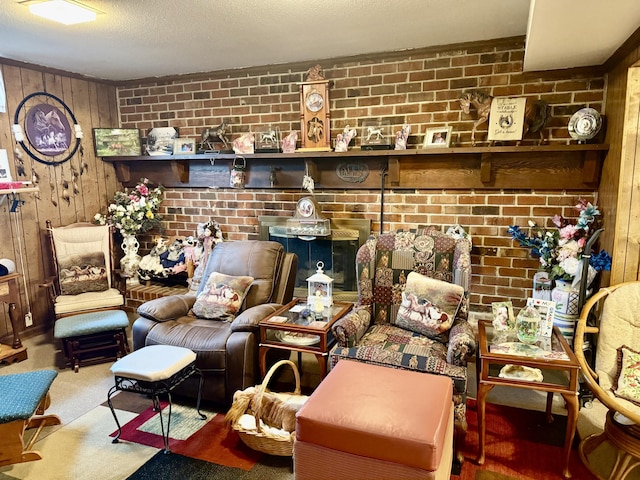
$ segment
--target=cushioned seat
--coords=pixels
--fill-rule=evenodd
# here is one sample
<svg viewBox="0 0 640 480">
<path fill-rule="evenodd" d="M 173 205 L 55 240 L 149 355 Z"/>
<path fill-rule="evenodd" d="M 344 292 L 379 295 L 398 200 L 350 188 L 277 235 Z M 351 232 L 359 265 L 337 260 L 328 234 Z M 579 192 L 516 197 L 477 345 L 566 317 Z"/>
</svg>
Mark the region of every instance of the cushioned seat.
<svg viewBox="0 0 640 480">
<path fill-rule="evenodd" d="M 121 306 L 124 302 L 124 297 L 118 289 L 110 288 L 106 290 L 98 292 L 87 292 L 76 295 L 60 295 L 55 298 L 54 308 L 57 315 L 61 315 L 76 312 L 82 310 L 88 310 L 100 308 L 112 308 Z"/>
<path fill-rule="evenodd" d="M 112 330 L 124 329 L 128 327 L 129 323 L 127 315 L 124 311 L 118 310 L 101 311 L 81 314 L 61 318 L 54 324 L 54 338 L 59 339 L 85 335 Z"/>
<path fill-rule="evenodd" d="M 141 348 L 120 359 L 112 365 L 111 371 L 115 376 L 115 384 L 108 392 L 107 401 L 118 428 L 118 432 L 112 443 L 118 443 L 122 431 L 111 400 L 112 395 L 120 390 L 131 391 L 150 395 L 153 400 L 154 409 L 159 411 L 159 417 L 164 444 L 165 453 L 169 453 L 169 440 L 171 420 L 172 400 L 171 392 L 181 383 L 196 373 L 200 380 L 196 406 L 201 419 L 207 418 L 200 412 L 200 403 L 203 380 L 203 375 L 195 366 L 196 354 L 187 348 L 167 345 L 154 345 Z M 162 410 L 159 399 L 159 395 L 166 395 L 168 399 L 168 419 L 165 433 Z"/>
<path fill-rule="evenodd" d="M 453 452 L 453 409 L 451 380 L 447 377 L 386 368 L 352 361 L 344 361 L 339 363 L 313 393 L 298 413 L 296 419 L 296 442 L 294 446 L 294 470 L 296 478 L 311 479 L 347 479 L 356 478 L 379 479 L 428 478 L 449 479 Z"/>
<path fill-rule="evenodd" d="M 41 370 L 36 371 L 0 376 L 0 466 L 42 459 L 40 453 L 31 449 L 36 440 L 41 427 L 60 424 L 60 419 L 54 415 L 41 415 L 49 404 L 48 391 L 58 373 L 53 370 Z M 23 443 L 25 429 L 38 427 L 38 430 L 27 445 Z"/>
</svg>

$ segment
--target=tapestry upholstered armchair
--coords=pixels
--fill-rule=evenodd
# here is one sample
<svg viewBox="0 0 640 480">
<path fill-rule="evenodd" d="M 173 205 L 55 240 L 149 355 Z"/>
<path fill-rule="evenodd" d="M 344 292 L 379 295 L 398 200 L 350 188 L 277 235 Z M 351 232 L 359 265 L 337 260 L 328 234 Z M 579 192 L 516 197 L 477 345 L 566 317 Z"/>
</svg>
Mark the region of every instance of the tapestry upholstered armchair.
<svg viewBox="0 0 640 480">
<path fill-rule="evenodd" d="M 453 380 L 456 431 L 458 439 L 466 430 L 467 360 L 475 353 L 476 345 L 474 333 L 467 320 L 468 306 L 468 291 L 471 275 L 470 256 L 471 242 L 468 237 L 444 233 L 431 227 L 383 234 L 368 239 L 357 252 L 358 303 L 352 311 L 333 325 L 333 332 L 337 342 L 329 356 L 331 368 L 344 358 L 385 366 L 448 376 Z M 421 311 L 425 313 L 417 320 L 413 317 Z"/>
</svg>

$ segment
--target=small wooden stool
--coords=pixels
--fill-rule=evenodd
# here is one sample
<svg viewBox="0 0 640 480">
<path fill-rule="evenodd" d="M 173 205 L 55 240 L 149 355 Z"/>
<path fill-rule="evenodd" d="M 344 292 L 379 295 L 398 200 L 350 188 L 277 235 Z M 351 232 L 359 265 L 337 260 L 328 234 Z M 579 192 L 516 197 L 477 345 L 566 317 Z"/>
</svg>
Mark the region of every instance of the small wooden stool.
<svg viewBox="0 0 640 480">
<path fill-rule="evenodd" d="M 118 428 L 118 433 L 111 443 L 118 443 L 122 430 L 111 401 L 111 395 L 120 390 L 146 394 L 152 396 L 154 410 L 159 412 L 159 416 L 164 444 L 164 453 L 170 453 L 169 444 L 169 436 L 172 404 L 171 391 L 192 375 L 199 375 L 200 379 L 196 408 L 198 413 L 203 420 L 207 417 L 200 412 L 201 393 L 204 381 L 201 371 L 195 367 L 196 354 L 188 348 L 166 345 L 150 345 L 135 351 L 115 362 L 111 369 L 115 376 L 115 384 L 108 392 L 108 403 Z M 166 435 L 160 405 L 159 396 L 164 394 L 168 396 L 169 408 Z"/>
<path fill-rule="evenodd" d="M 0 376 L 0 466 L 37 460 L 42 458 L 40 453 L 32 449 L 43 427 L 61 424 L 60 418 L 55 415 L 42 415 L 50 403 L 49 389 L 58 373 L 53 370 L 40 370 L 36 371 Z M 37 427 L 36 431 L 28 444 L 24 445 L 24 430 Z"/>
<path fill-rule="evenodd" d="M 450 479 L 453 454 L 453 422 L 452 379 L 447 377 L 344 360 L 338 363 L 312 394 L 296 415 L 296 441 L 294 445 L 294 478 L 310 480 L 366 478 L 370 480 Z"/>
</svg>

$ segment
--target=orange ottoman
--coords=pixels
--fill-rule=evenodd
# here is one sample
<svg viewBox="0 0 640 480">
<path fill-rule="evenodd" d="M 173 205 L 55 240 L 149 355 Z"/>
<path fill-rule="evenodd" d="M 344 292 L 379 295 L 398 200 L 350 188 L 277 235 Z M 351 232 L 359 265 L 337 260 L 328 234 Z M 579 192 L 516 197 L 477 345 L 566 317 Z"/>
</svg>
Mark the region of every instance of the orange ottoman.
<svg viewBox="0 0 640 480">
<path fill-rule="evenodd" d="M 294 477 L 301 480 L 378 479 L 449 479 L 453 454 L 453 421 L 452 380 L 448 377 L 372 365 L 343 359 L 336 365 L 308 399 L 296 416 L 296 441 L 294 445 Z"/>
</svg>

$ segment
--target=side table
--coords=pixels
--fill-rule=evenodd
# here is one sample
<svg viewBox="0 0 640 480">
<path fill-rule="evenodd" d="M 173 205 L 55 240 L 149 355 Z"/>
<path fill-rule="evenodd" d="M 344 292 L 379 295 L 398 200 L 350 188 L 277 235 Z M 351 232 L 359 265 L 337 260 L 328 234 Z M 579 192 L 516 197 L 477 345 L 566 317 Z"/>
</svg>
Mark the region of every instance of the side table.
<svg viewBox="0 0 640 480">
<path fill-rule="evenodd" d="M 554 392 L 558 393 L 564 398 L 568 412 L 563 454 L 564 458 L 563 477 L 570 478 L 569 463 L 571 448 L 575 433 L 579 409 L 578 394 L 578 375 L 580 368 L 576 357 L 558 328 L 554 326 L 551 337 L 541 339 L 534 345 L 528 345 L 517 341 L 515 333 L 495 331 L 490 320 L 481 320 L 478 324 L 480 357 L 476 363 L 477 384 L 477 407 L 479 438 L 479 452 L 476 463 L 483 465 L 485 457 L 485 435 L 486 431 L 485 408 L 487 395 L 494 386 L 501 385 L 547 392 L 547 418 L 551 419 L 550 411 Z M 538 369 L 542 372 L 543 378 L 541 382 L 529 381 L 522 378 L 499 376 L 501 369 L 506 365 L 522 366 Z"/>
<path fill-rule="evenodd" d="M 259 323 L 260 334 L 259 357 L 260 368 L 262 378 L 266 373 L 266 354 L 272 348 L 299 352 L 299 357 L 301 353 L 308 353 L 314 355 L 320 367 L 320 378 L 326 377 L 328 352 L 335 342 L 331 329 L 332 324 L 351 310 L 354 304 L 346 302 L 336 302 L 330 307 L 324 309 L 322 320 L 310 321 L 305 314 L 307 307 L 306 299 L 295 299 L 274 312 Z"/>
<path fill-rule="evenodd" d="M 10 363 L 27 359 L 27 349 L 22 344 L 19 335 L 19 329 L 18 320 L 19 318 L 17 305 L 20 305 L 19 283 L 18 282 L 21 276 L 19 273 L 13 273 L 4 276 L 0 276 L 0 302 L 8 305 L 8 313 L 12 329 L 13 338 L 11 346 L 0 344 L 0 363 L 5 362 Z"/>
</svg>

